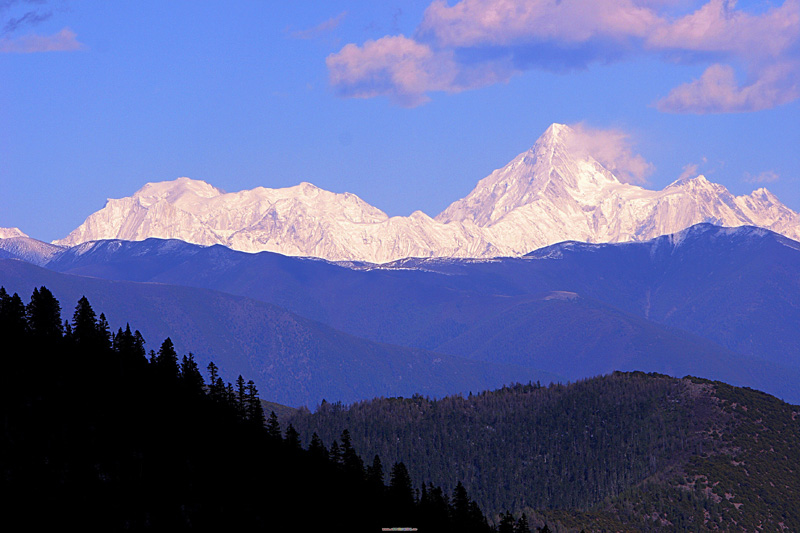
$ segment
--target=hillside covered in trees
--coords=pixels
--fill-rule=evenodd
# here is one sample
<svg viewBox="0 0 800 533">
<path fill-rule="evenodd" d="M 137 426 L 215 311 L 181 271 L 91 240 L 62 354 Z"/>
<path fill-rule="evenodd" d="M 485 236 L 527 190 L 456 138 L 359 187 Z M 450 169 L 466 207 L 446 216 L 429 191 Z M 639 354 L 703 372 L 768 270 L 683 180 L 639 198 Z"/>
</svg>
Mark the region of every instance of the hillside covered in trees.
<svg viewBox="0 0 800 533">
<path fill-rule="evenodd" d="M 677 379 L 657 374 L 619 373 L 566 385 L 519 384 L 470 396 L 386 398 L 346 406 L 324 402 L 316 411 L 284 409 L 281 418 L 265 415 L 258 389 L 243 377 L 226 384 L 214 364 L 200 370 L 191 353 L 179 357 L 169 337 L 149 353 L 141 334 L 127 326 L 112 333 L 103 313 L 97 316 L 86 298 L 81 298 L 68 321 L 62 321 L 60 305 L 46 287 L 35 290 L 28 304 L 0 288 L 0 338 L 3 342 L 0 413 L 3 452 L 0 459 L 6 523 L 26 523 L 29 530 L 77 524 L 88 530 L 189 530 L 270 529 L 288 517 L 297 530 L 376 531 L 383 527 L 416 527 L 421 531 L 489 531 L 523 533 L 528 531 L 755 530 L 800 530 L 800 475 L 800 409 L 759 392 L 696 378 Z"/>
<path fill-rule="evenodd" d="M 190 353 L 179 358 L 169 338 L 147 354 L 143 337 L 129 326 L 112 334 L 104 315 L 97 316 L 86 298 L 79 300 L 70 321 L 61 322 L 61 305 L 47 288 L 36 289 L 27 305 L 0 287 L 0 333 L 3 369 L 0 387 L 0 427 L 3 453 L 0 457 L 0 488 L 4 489 L 3 523 L 25 525 L 21 530 L 59 530 L 70 524 L 85 531 L 152 530 L 234 531 L 242 529 L 271 530 L 290 521 L 292 530 L 378 531 L 383 527 L 413 526 L 422 531 L 492 531 L 482 513 L 460 483 L 448 494 L 430 483 L 418 494 L 403 463 L 386 464 L 374 454 L 366 467 L 344 431 L 339 445 L 328 450 L 317 440 L 304 450 L 292 425 L 282 429 L 274 413 L 265 418 L 256 385 L 240 376 L 234 384 L 224 383 L 213 363 L 208 366 L 208 383 Z"/>
<path fill-rule="evenodd" d="M 353 445 L 366 454 L 378 454 L 387 461 L 404 461 L 413 480 L 426 479 L 447 489 L 460 481 L 487 514 L 495 518 L 508 511 L 517 517 L 524 511 L 534 526 L 546 523 L 559 530 L 634 531 L 666 528 L 671 530 L 768 531 L 800 531 L 800 409 L 760 392 L 696 378 L 678 379 L 656 374 L 616 373 L 567 385 L 516 385 L 468 397 L 456 396 L 435 400 L 422 397 L 378 399 L 349 405 L 324 403 L 313 413 L 300 409 L 287 418 L 305 439 L 315 433 L 326 443 L 348 427 Z"/>
</svg>

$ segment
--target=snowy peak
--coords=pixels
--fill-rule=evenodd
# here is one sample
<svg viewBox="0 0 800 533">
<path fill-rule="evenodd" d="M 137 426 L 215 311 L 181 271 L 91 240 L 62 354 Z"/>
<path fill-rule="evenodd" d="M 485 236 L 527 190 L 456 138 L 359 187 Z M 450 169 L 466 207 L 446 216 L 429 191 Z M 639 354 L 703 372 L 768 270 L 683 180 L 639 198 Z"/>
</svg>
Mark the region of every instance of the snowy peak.
<svg viewBox="0 0 800 533">
<path fill-rule="evenodd" d="M 14 227 L 12 228 L 0 228 L 0 239 L 14 238 L 23 237 L 29 237 L 18 228 Z"/>
<path fill-rule="evenodd" d="M 143 206 L 148 207 L 160 201 L 165 201 L 171 204 L 183 204 L 195 202 L 199 199 L 208 199 L 217 197 L 225 193 L 223 191 L 201 180 L 194 180 L 186 177 L 182 177 L 172 181 L 148 183 L 133 195 Z"/>
<path fill-rule="evenodd" d="M 128 198 L 113 199 L 57 244 L 70 246 L 100 239 L 143 240 L 148 238 L 175 239 L 199 245 L 221 245 L 247 252 L 270 251 L 287 255 L 319 257 L 333 261 L 384 263 L 408 257 L 462 257 L 483 258 L 524 255 L 533 250 L 564 241 L 591 243 L 643 241 L 674 233 L 703 222 L 732 227 L 745 225 L 760 226 L 800 241 L 800 217 L 764 188 L 736 198 L 725 187 L 700 176 L 678 180 L 657 192 L 621 181 L 591 154 L 593 142 L 577 128 L 552 123 L 531 148 L 478 182 L 474 190 L 433 218 L 417 210 L 408 217 L 390 217 L 353 194 L 328 192 L 307 182 L 291 187 L 276 189 L 261 187 L 229 194 L 205 182 L 182 177 L 172 181 L 149 183 Z"/>
<path fill-rule="evenodd" d="M 53 245 L 23 235 L 23 236 L 0 238 L 0 253 L 0 257 L 5 256 L 16 258 L 41 266 L 48 262 L 51 258 L 63 251 L 64 247 Z"/>
<path fill-rule="evenodd" d="M 709 181 L 703 174 L 693 177 L 686 177 L 676 180 L 666 187 L 666 189 L 680 189 L 697 191 L 702 190 L 715 190 L 721 188 L 727 190 L 721 185 Z"/>
<path fill-rule="evenodd" d="M 574 209 L 580 204 L 596 202 L 599 189 L 620 182 L 580 146 L 573 129 L 563 124 L 552 124 L 529 150 L 519 155 L 507 165 L 480 181 L 475 189 L 466 197 L 453 203 L 435 218 L 439 222 L 470 221 L 479 226 L 488 226 L 498 223 L 509 213 L 519 208 L 548 199 L 560 202 L 565 209 Z"/>
</svg>

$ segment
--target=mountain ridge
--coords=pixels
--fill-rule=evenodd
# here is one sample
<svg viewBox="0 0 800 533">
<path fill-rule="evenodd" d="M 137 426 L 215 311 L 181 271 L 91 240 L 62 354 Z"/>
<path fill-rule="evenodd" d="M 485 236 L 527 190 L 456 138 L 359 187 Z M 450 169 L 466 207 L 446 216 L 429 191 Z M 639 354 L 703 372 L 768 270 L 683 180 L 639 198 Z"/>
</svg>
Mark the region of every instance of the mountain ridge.
<svg viewBox="0 0 800 533">
<path fill-rule="evenodd" d="M 548 382 L 560 380 L 560 376 L 519 366 L 489 363 L 359 338 L 269 303 L 213 290 L 162 283 L 144 283 L 60 273 L 14 259 L 0 259 L 0 283 L 10 294 L 17 293 L 26 298 L 35 287 L 46 286 L 64 305 L 62 317 L 70 316 L 73 303 L 85 295 L 98 313 L 104 312 L 113 331 L 129 322 L 145 336 L 148 349 L 155 348 L 168 335 L 180 353 L 192 349 L 202 369 L 213 359 L 225 380 L 234 381 L 237 374 L 247 375 L 275 401 L 292 406 L 313 406 L 326 398 L 333 401 L 354 401 L 381 395 L 409 395 L 420 392 L 434 396 L 480 390 L 524 378 Z"/>
<path fill-rule="evenodd" d="M 724 186 L 710 182 L 703 176 L 675 181 L 659 192 L 622 182 L 594 158 L 573 147 L 571 127 L 553 123 L 530 149 L 478 182 L 474 190 L 433 218 L 417 210 L 408 217 L 390 216 L 351 193 L 331 193 L 306 182 L 283 189 L 256 188 L 229 194 L 202 181 L 183 177 L 173 181 L 149 183 L 130 197 L 112 200 L 64 238 L 52 243 L 67 246 L 100 239 L 144 240 L 149 237 L 174 238 L 201 245 L 219 244 L 246 252 L 271 251 L 286 255 L 319 257 L 333 261 L 361 261 L 383 263 L 407 257 L 477 257 L 520 256 L 538 248 L 566 240 L 593 242 L 639 241 L 679 231 L 702 221 L 728 226 L 757 225 L 800 240 L 800 216 L 762 187 L 749 195 L 733 196 Z"/>
<path fill-rule="evenodd" d="M 48 269 L 86 276 L 208 288 L 271 303 L 349 334 L 369 340 L 487 361 L 502 361 L 555 372 L 570 380 L 616 369 L 640 369 L 683 375 L 690 373 L 756 387 L 797 402 L 797 387 L 785 381 L 775 365 L 799 370 L 800 341 L 792 333 L 800 316 L 799 243 L 759 227 L 725 228 L 702 223 L 679 233 L 642 242 L 612 243 L 559 243 L 519 258 L 470 259 L 444 258 L 405 259 L 381 265 L 362 263 L 332 263 L 321 259 L 288 257 L 270 252 L 251 254 L 217 245 L 206 247 L 175 241 L 100 241 L 68 249 L 46 264 Z M 690 354 L 708 356 L 693 362 Z M 609 350 L 598 350 L 605 341 Z"/>
</svg>

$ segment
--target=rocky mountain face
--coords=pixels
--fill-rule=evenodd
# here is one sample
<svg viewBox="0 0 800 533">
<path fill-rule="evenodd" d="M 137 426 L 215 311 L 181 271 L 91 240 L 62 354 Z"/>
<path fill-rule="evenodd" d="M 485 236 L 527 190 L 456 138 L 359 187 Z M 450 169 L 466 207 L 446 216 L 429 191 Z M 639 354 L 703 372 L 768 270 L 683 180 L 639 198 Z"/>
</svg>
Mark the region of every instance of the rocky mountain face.
<svg viewBox="0 0 800 533">
<path fill-rule="evenodd" d="M 418 210 L 408 217 L 391 217 L 352 194 L 327 192 L 309 183 L 282 189 L 259 188 L 228 194 L 202 181 L 180 178 L 170 182 L 150 183 L 128 198 L 110 199 L 104 208 L 88 217 L 82 225 L 56 244 L 69 246 L 100 239 L 142 240 L 151 237 L 180 240 L 201 245 L 220 244 L 246 252 L 271 251 L 287 255 L 318 257 L 335 261 L 365 261 L 379 264 L 406 257 L 478 257 L 517 256 L 560 241 L 608 242 L 639 241 L 679 231 L 702 221 L 728 226 L 756 225 L 800 240 L 800 217 L 764 188 L 735 198 L 724 186 L 712 183 L 702 176 L 677 181 L 658 192 L 622 182 L 593 158 L 570 149 L 571 128 L 553 123 L 532 148 L 479 182 L 474 190 L 433 219 Z"/>
</svg>

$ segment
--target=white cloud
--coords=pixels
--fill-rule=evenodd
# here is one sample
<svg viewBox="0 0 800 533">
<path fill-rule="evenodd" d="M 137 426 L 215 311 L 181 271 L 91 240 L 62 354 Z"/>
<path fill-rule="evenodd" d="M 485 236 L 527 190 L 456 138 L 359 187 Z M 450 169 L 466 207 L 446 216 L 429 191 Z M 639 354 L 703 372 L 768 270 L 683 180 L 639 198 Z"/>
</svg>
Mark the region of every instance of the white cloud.
<svg viewBox="0 0 800 533">
<path fill-rule="evenodd" d="M 52 35 L 44 36 L 33 34 L 20 37 L 15 39 L 7 38 L 0 38 L 0 53 L 29 53 L 63 51 L 74 51 L 81 50 L 85 48 L 83 44 L 77 41 L 76 34 L 66 27 L 60 31 Z"/>
<path fill-rule="evenodd" d="M 755 176 L 745 172 L 744 181 L 750 183 L 772 183 L 777 181 L 780 179 L 780 175 L 774 171 L 770 170 L 769 171 L 765 171 Z"/>
<path fill-rule="evenodd" d="M 624 39 L 630 37 L 643 37 L 658 20 L 656 13 L 651 9 L 639 6 L 631 0 L 594 0 L 590 2 L 579 0 L 562 0 L 558 2 L 543 0 L 464 0 L 449 7 L 444 0 L 436 0 L 427 9 L 419 29 L 420 35 L 432 34 L 441 45 L 448 47 L 461 47 L 491 45 L 508 45 L 536 41 L 558 41 L 564 43 L 576 43 L 598 38 Z"/>
<path fill-rule="evenodd" d="M 699 9 L 670 23 L 655 26 L 646 41 L 647 46 L 656 50 L 669 50 L 694 52 L 707 52 L 734 55 L 746 60 L 757 58 L 761 60 L 779 57 L 797 43 L 800 32 L 800 2 L 796 0 L 788 0 L 781 6 L 759 15 L 749 14 L 735 8 L 736 0 L 711 0 Z"/>
<path fill-rule="evenodd" d="M 695 163 L 691 163 L 683 167 L 682 173 L 678 176 L 678 181 L 688 178 L 694 177 L 698 175 L 699 165 Z"/>
<path fill-rule="evenodd" d="M 306 40 L 315 38 L 323 34 L 336 28 L 340 25 L 347 15 L 346 11 L 340 13 L 336 16 L 326 20 L 314 27 L 309 29 L 294 31 L 291 35 L 293 38 Z"/>
<path fill-rule="evenodd" d="M 755 111 L 771 108 L 795 100 L 800 94 L 798 83 L 800 79 L 800 70 L 797 63 L 789 64 L 770 65 L 758 73 L 758 78 L 749 85 L 741 86 L 737 83 L 734 69 L 727 65 L 716 64 L 709 67 L 700 78 L 673 89 L 667 97 L 657 102 L 656 106 L 660 111 L 680 113 L 722 113 Z"/>
<path fill-rule="evenodd" d="M 582 123 L 570 125 L 572 131 L 567 140 L 570 149 L 593 157 L 622 181 L 627 183 L 644 184 L 652 173 L 655 167 L 640 155 L 633 152 L 633 144 L 629 134 L 617 129 L 597 129 L 591 128 Z"/>
<path fill-rule="evenodd" d="M 331 84 L 344 96 L 366 98 L 382 95 L 388 96 L 399 105 L 413 107 L 428 101 L 427 93 L 433 91 L 455 92 L 490 84 L 500 81 L 498 71 L 491 69 L 482 72 L 480 68 L 472 69 L 458 68 L 451 51 L 435 51 L 429 46 L 403 36 L 389 36 L 373 41 L 368 41 L 361 46 L 348 44 L 339 53 L 329 55 L 326 61 Z"/>
<path fill-rule="evenodd" d="M 663 111 L 693 113 L 751 111 L 773 107 L 797 98 L 800 75 L 800 0 L 785 0 L 783 4 L 756 15 L 737 8 L 733 0 L 557 0 L 463 0 L 450 6 L 445 0 L 435 0 L 428 6 L 414 37 L 390 36 L 358 46 L 352 43 L 327 59 L 332 82 L 344 96 L 365 97 L 387 95 L 399 103 L 412 102 L 415 106 L 429 99 L 427 94 L 434 91 L 457 92 L 507 80 L 514 74 L 533 68 L 562 71 L 585 67 L 592 63 L 620 60 L 635 53 L 651 53 L 668 60 L 711 63 L 702 78 L 677 87 L 656 106 Z M 749 81 L 741 88 L 736 82 L 733 65 L 742 66 Z M 395 53 L 401 48 L 412 53 L 413 84 L 409 82 L 409 59 L 406 53 Z M 697 9 L 678 17 L 674 13 L 699 4 Z M 376 44 L 386 40 L 381 54 Z M 402 68 L 391 63 L 395 61 L 405 62 Z M 367 69 L 359 61 L 369 63 Z"/>
</svg>

